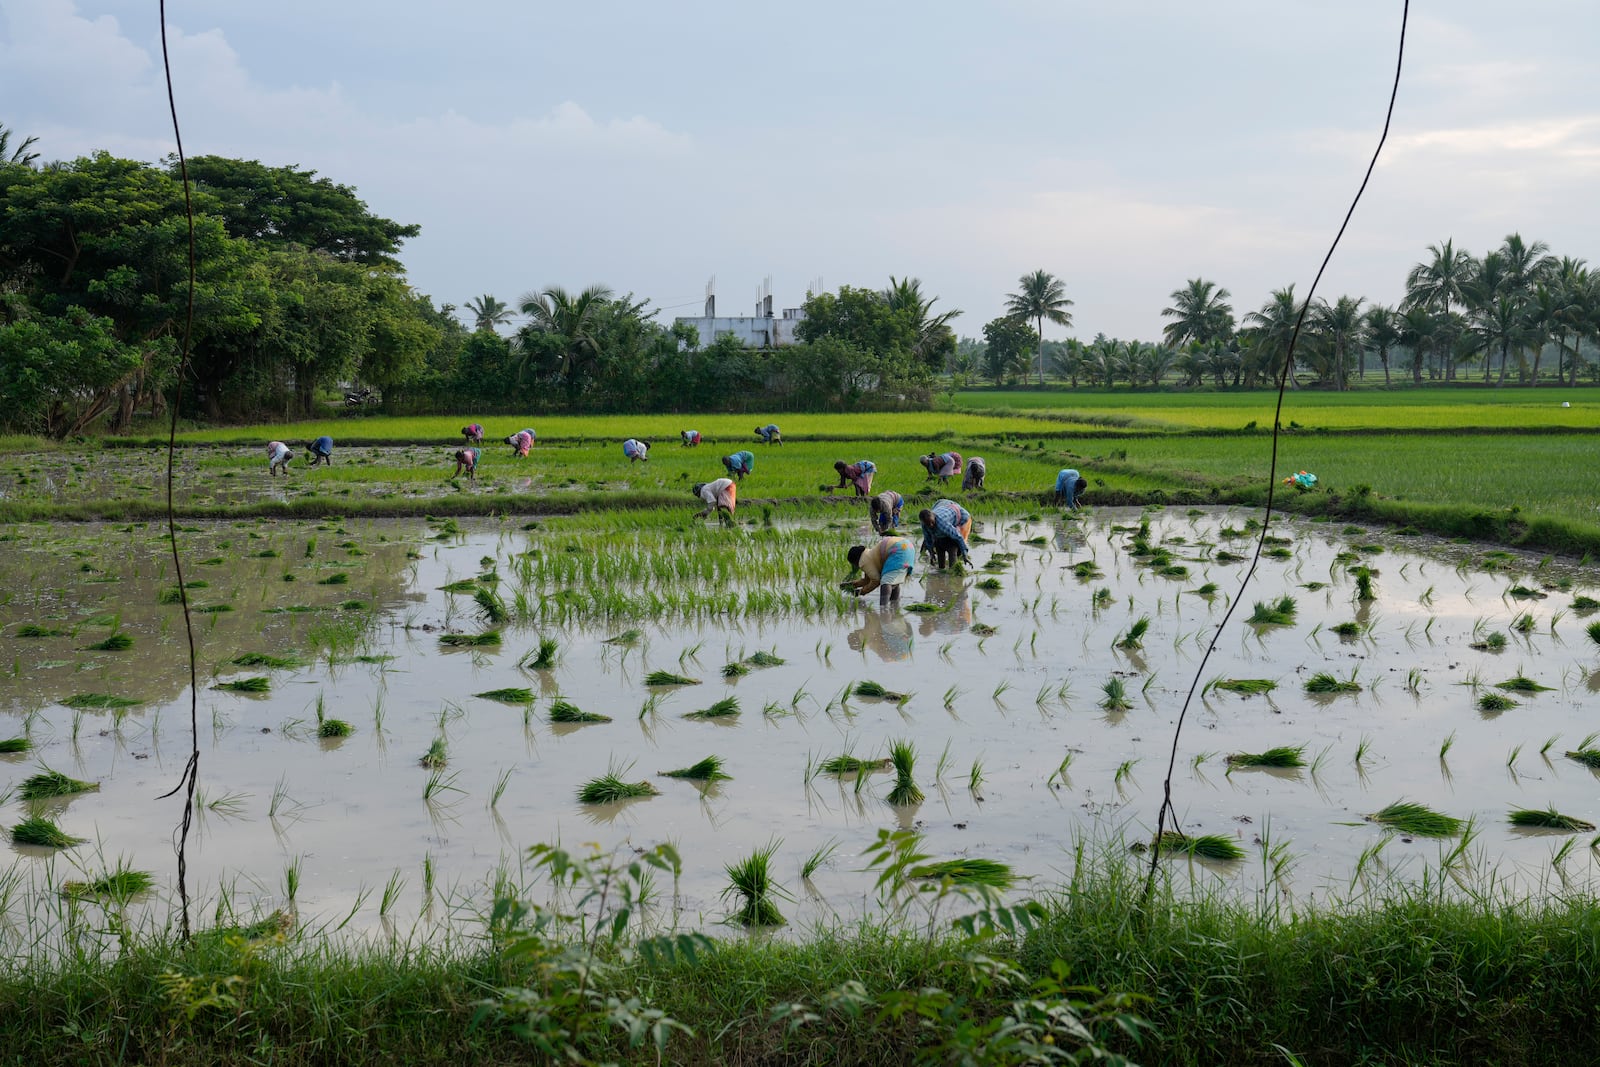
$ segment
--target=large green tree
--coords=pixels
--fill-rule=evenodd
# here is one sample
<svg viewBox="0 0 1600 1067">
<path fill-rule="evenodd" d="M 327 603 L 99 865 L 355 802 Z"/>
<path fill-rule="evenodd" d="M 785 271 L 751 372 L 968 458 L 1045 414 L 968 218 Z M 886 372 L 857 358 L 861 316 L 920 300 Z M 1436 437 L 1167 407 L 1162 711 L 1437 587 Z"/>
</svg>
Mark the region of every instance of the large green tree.
<svg viewBox="0 0 1600 1067">
<path fill-rule="evenodd" d="M 1184 287 L 1170 293 L 1172 304 L 1161 311 L 1162 317 L 1174 319 L 1163 328 L 1163 337 L 1168 345 L 1178 346 L 1190 341 L 1204 345 L 1214 340 L 1225 340 L 1232 336 L 1234 325 L 1234 316 L 1228 290 L 1202 278 L 1189 279 Z"/>
</svg>

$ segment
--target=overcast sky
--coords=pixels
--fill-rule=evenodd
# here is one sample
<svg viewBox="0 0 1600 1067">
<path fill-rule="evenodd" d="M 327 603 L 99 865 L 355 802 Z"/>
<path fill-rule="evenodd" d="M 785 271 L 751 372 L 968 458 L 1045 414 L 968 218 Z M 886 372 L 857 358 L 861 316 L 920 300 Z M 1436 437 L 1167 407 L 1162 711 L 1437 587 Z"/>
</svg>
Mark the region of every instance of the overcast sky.
<svg viewBox="0 0 1600 1067">
<path fill-rule="evenodd" d="M 807 4 L 503 0 L 172 0 L 167 11 L 186 151 L 305 166 L 356 189 L 375 213 L 423 227 L 403 252 L 411 283 L 441 303 L 600 282 L 680 314 L 695 314 L 713 274 L 721 313 L 749 313 L 765 275 L 780 306 L 798 305 L 811 281 L 878 287 L 907 274 L 963 314 L 957 332 L 977 336 L 1024 273 L 1043 268 L 1061 278 L 1075 303 L 1072 335 L 1156 339 L 1170 292 L 1197 275 L 1226 286 L 1240 315 L 1291 282 L 1303 296 L 1377 140 L 1395 61 L 1400 0 L 1177 2 L 1026 0 L 903 3 L 814 1 Z M 1516 230 L 1562 254 L 1600 261 L 1596 176 L 1600 168 L 1600 6 L 1590 1 L 1423 0 L 1413 4 L 1404 75 L 1388 149 L 1319 295 L 1396 302 L 1407 270 L 1447 237 L 1479 255 Z M 68 159 L 98 149 L 153 162 L 174 149 L 162 87 L 156 0 L 0 0 L 0 124 L 37 138 L 44 159 Z"/>
</svg>

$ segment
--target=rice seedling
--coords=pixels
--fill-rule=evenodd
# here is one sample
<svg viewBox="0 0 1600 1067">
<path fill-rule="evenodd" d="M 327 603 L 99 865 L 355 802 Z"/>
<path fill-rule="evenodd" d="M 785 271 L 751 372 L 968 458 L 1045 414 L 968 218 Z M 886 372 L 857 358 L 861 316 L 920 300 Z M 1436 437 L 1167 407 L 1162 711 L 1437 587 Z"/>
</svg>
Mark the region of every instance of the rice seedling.
<svg viewBox="0 0 1600 1067">
<path fill-rule="evenodd" d="M 1445 760 L 1456 739 L 1456 732 L 1453 731 L 1443 739 L 1439 751 L 1439 757 L 1441 761 Z"/>
<path fill-rule="evenodd" d="M 551 705 L 548 716 L 550 722 L 560 724 L 579 724 L 612 722 L 611 718 L 602 714 L 587 712 L 562 699 L 556 699 Z"/>
<path fill-rule="evenodd" d="M 786 659 L 765 651 L 758 651 L 744 661 L 754 667 L 763 668 L 782 665 L 786 663 Z"/>
<path fill-rule="evenodd" d="M 624 781 L 621 775 L 626 774 L 628 768 L 610 770 L 606 775 L 588 781 L 578 790 L 577 797 L 580 802 L 587 804 L 606 804 L 625 800 L 659 795 L 659 791 L 648 781 L 630 782 Z"/>
<path fill-rule="evenodd" d="M 501 625 L 509 619 L 509 614 L 502 596 L 494 589 L 480 587 L 474 591 L 473 596 L 480 617 L 492 625 Z"/>
<path fill-rule="evenodd" d="M 1574 597 L 1571 603 L 1572 610 L 1581 613 L 1586 613 L 1600 610 L 1600 600 L 1584 595 L 1579 595 Z"/>
<path fill-rule="evenodd" d="M 1001 681 L 992 692 L 992 700 L 998 704 L 1003 704 L 1003 696 L 1012 687 L 1010 681 Z"/>
<path fill-rule="evenodd" d="M 997 578 L 993 577 L 989 577 L 976 582 L 974 587 L 987 592 L 997 592 L 1003 589 L 1003 583 Z"/>
<path fill-rule="evenodd" d="M 744 661 L 737 661 L 725 664 L 721 670 L 722 676 L 726 678 L 742 677 L 749 674 L 751 669 Z"/>
<path fill-rule="evenodd" d="M 1358 769 L 1362 768 L 1371 749 L 1372 743 L 1372 739 L 1369 735 L 1363 734 L 1358 741 L 1354 757 L 1354 762 Z"/>
<path fill-rule="evenodd" d="M 1508 820 L 1513 826 L 1530 829 L 1545 829 L 1572 832 L 1596 830 L 1595 824 L 1575 817 L 1558 813 L 1553 805 L 1547 809 L 1513 809 L 1508 816 Z"/>
<path fill-rule="evenodd" d="M 801 869 L 801 876 L 803 880 L 807 880 L 830 859 L 839 846 L 837 840 L 831 839 L 814 851 L 803 863 Z"/>
<path fill-rule="evenodd" d="M 945 610 L 943 606 L 925 601 L 923 602 L 914 602 L 904 605 L 904 610 L 913 613 L 924 614 L 939 613 Z M 981 588 L 989 588 L 980 583 L 979 583 Z M 995 588 L 999 588 L 997 583 Z"/>
<path fill-rule="evenodd" d="M 498 647 L 501 643 L 501 633 L 497 630 L 490 630 L 479 634 L 449 633 L 444 634 L 439 637 L 439 644 L 451 647 Z"/>
<path fill-rule="evenodd" d="M 350 577 L 348 573 L 344 572 L 336 572 L 318 580 L 316 584 L 330 586 L 348 584 Z"/>
<path fill-rule="evenodd" d="M 1112 594 L 1109 588 L 1096 589 L 1092 599 L 1092 607 L 1098 610 L 1108 607 L 1112 601 Z"/>
<path fill-rule="evenodd" d="M 1206 598 L 1215 596 L 1219 588 L 1215 582 L 1206 582 L 1192 591 L 1195 595 Z"/>
<path fill-rule="evenodd" d="M 1539 590 L 1529 588 L 1519 583 L 1514 585 L 1507 590 L 1507 595 L 1515 599 L 1546 599 L 1548 594 Z"/>
<path fill-rule="evenodd" d="M 547 670 L 554 668 L 558 656 L 559 644 L 554 638 L 540 637 L 537 648 L 529 651 L 517 662 L 520 669 Z"/>
<path fill-rule="evenodd" d="M 644 684 L 648 687 L 680 686 L 701 684 L 701 680 L 662 670 L 656 670 L 651 672 L 646 676 Z"/>
<path fill-rule="evenodd" d="M 981 885 L 1000 890 L 1009 889 L 1016 882 L 1016 875 L 1009 865 L 996 861 L 979 858 L 966 858 L 918 865 L 905 872 L 908 879 L 923 881 L 940 881 L 958 885 Z"/>
<path fill-rule="evenodd" d="M 264 676 L 254 676 L 241 679 L 234 679 L 214 685 L 213 689 L 230 692 L 249 693 L 264 693 L 270 691 L 270 680 Z"/>
<path fill-rule="evenodd" d="M 603 643 L 613 645 L 630 646 L 636 643 L 642 638 L 643 634 L 641 630 L 631 628 L 605 640 Z"/>
<path fill-rule="evenodd" d="M 1259 753 L 1236 753 L 1226 756 L 1226 763 L 1232 767 L 1300 768 L 1307 764 L 1303 757 L 1306 745 L 1297 746 L 1277 746 Z"/>
<path fill-rule="evenodd" d="M 471 694 L 475 697 L 507 704 L 522 705 L 533 701 L 535 697 L 531 689 L 524 687 L 505 687 Z"/>
<path fill-rule="evenodd" d="M 1235 693 L 1245 696 L 1264 694 L 1273 691 L 1278 686 L 1275 681 L 1267 679 L 1225 679 L 1213 683 L 1212 688 Z"/>
<path fill-rule="evenodd" d="M 446 766 L 448 759 L 447 745 L 444 738 L 440 737 L 434 739 L 426 753 L 419 760 L 420 765 L 429 769 L 438 769 Z"/>
<path fill-rule="evenodd" d="M 739 905 L 734 917 L 743 925 L 760 927 L 785 925 L 785 921 L 773 898 L 786 895 L 771 877 L 771 862 L 781 842 L 775 840 L 755 850 L 741 861 L 724 866 L 730 883 L 722 892 L 722 898 L 734 897 Z"/>
<path fill-rule="evenodd" d="M 303 657 L 293 654 L 282 656 L 254 652 L 238 655 L 229 660 L 230 664 L 243 667 L 265 667 L 271 669 L 290 669 L 306 666 L 307 662 Z"/>
<path fill-rule="evenodd" d="M 869 773 L 886 769 L 893 765 L 890 759 L 861 759 L 848 754 L 825 759 L 817 765 L 820 772 L 838 776 Z"/>
<path fill-rule="evenodd" d="M 731 776 L 723 772 L 724 761 L 720 756 L 710 755 L 689 766 L 675 770 L 660 772 L 665 777 L 708 782 L 720 780 L 731 780 Z"/>
<path fill-rule="evenodd" d="M 1305 692 L 1316 694 L 1336 694 L 1359 693 L 1362 687 L 1356 680 L 1353 672 L 1350 679 L 1340 679 L 1328 672 L 1318 672 L 1310 677 L 1304 684 Z"/>
<path fill-rule="evenodd" d="M 968 787 L 970 791 L 976 793 L 985 780 L 983 765 L 981 759 L 975 758 L 972 763 L 969 773 Z"/>
<path fill-rule="evenodd" d="M 717 701 L 709 707 L 685 714 L 683 717 L 687 719 L 702 720 L 729 718 L 740 714 L 740 707 L 737 698 L 730 696 Z"/>
<path fill-rule="evenodd" d="M 505 768 L 498 776 L 490 795 L 489 806 L 492 809 L 496 808 L 506 789 L 514 768 Z"/>
<path fill-rule="evenodd" d="M 1142 639 L 1148 630 L 1151 621 L 1149 616 L 1142 616 L 1130 626 L 1128 631 L 1115 642 L 1116 647 L 1126 650 L 1137 650 L 1143 648 Z"/>
<path fill-rule="evenodd" d="M 42 816 L 34 816 L 25 819 L 11 828 L 10 834 L 13 844 L 47 848 L 69 848 L 85 842 L 85 838 L 75 837 L 64 832 L 54 821 Z"/>
<path fill-rule="evenodd" d="M 1131 708 L 1132 704 L 1127 698 L 1125 686 L 1122 679 L 1114 677 L 1102 685 L 1103 698 L 1099 705 L 1102 709 L 1111 712 L 1122 712 Z"/>
<path fill-rule="evenodd" d="M 42 626 L 30 623 L 19 626 L 15 635 L 20 638 L 43 638 L 67 635 L 67 630 Z"/>
<path fill-rule="evenodd" d="M 1552 687 L 1545 686 L 1531 679 L 1527 678 L 1519 673 L 1517 676 L 1495 684 L 1496 688 L 1509 692 L 1532 693 L 1551 691 Z"/>
<path fill-rule="evenodd" d="M 96 651 L 116 651 L 127 650 L 133 646 L 134 640 L 130 635 L 123 633 L 113 633 L 102 640 L 85 646 L 87 650 Z"/>
<path fill-rule="evenodd" d="M 439 587 L 440 590 L 453 594 L 468 594 L 475 593 L 479 588 L 476 579 L 467 578 L 455 581 Z"/>
<path fill-rule="evenodd" d="M 1411 802 L 1401 801 L 1389 805 L 1380 811 L 1366 816 L 1367 820 L 1406 835 L 1425 837 L 1451 837 L 1461 832 L 1463 820 L 1437 812 L 1423 805 Z"/>
<path fill-rule="evenodd" d="M 868 680 L 856 683 L 852 691 L 854 696 L 873 699 L 877 699 L 899 703 L 905 703 L 909 698 L 909 694 L 901 693 L 887 689 L 875 681 Z"/>
<path fill-rule="evenodd" d="M 1577 762 L 1593 770 L 1600 770 L 1600 748 L 1596 748 L 1596 743 L 1600 738 L 1600 734 L 1590 734 L 1580 742 L 1576 749 L 1565 751 L 1564 756 Z"/>
<path fill-rule="evenodd" d="M 334 739 L 348 737 L 353 733 L 353 725 L 346 721 L 336 718 L 324 718 L 319 721 L 317 732 L 318 737 L 324 739 Z"/>
<path fill-rule="evenodd" d="M 924 795 L 914 782 L 913 775 L 916 757 L 915 748 L 909 740 L 896 740 L 890 743 L 890 759 L 896 775 L 896 781 L 887 796 L 888 803 L 896 806 L 917 804 L 923 801 Z"/>
<path fill-rule="evenodd" d="M 1356 638 L 1363 632 L 1364 628 L 1360 623 L 1353 621 L 1346 621 L 1334 625 L 1330 628 L 1334 633 L 1342 638 Z"/>
<path fill-rule="evenodd" d="M 1472 642 L 1469 647 L 1475 650 L 1486 651 L 1500 651 L 1507 647 L 1508 640 L 1505 634 L 1499 631 L 1493 631 L 1488 633 L 1479 641 Z"/>
<path fill-rule="evenodd" d="M 1224 835 L 1214 834 L 1191 836 L 1178 831 L 1166 831 L 1159 837 L 1160 850 L 1166 854 L 1183 854 L 1193 857 L 1217 861 L 1236 861 L 1244 858 L 1244 851 L 1233 839 Z"/>
<path fill-rule="evenodd" d="M 1356 600 L 1362 602 L 1373 601 L 1376 596 L 1373 585 L 1373 572 L 1369 567 L 1362 565 L 1352 569 L 1356 585 Z"/>
<path fill-rule="evenodd" d="M 998 628 L 988 624 L 982 623 L 973 623 L 969 629 L 972 634 L 981 638 L 992 636 L 998 632 Z"/>
<path fill-rule="evenodd" d="M 41 800 L 74 795 L 99 790 L 99 783 L 78 780 L 45 767 L 41 772 L 24 779 L 18 788 L 18 796 L 24 800 Z"/>
<path fill-rule="evenodd" d="M 1246 621 L 1258 625 L 1291 625 L 1295 620 L 1297 608 L 1296 603 L 1292 597 L 1285 595 L 1271 603 L 1255 601 L 1253 613 Z"/>
<path fill-rule="evenodd" d="M 1519 706 L 1519 702 L 1499 693 L 1485 693 L 1478 698 L 1476 705 L 1480 712 L 1491 713 L 1500 713 Z"/>
<path fill-rule="evenodd" d="M 153 887 L 155 879 L 147 872 L 130 868 L 119 862 L 117 869 L 91 881 L 73 881 L 63 882 L 61 894 L 68 897 L 104 897 L 123 902 Z"/>
<path fill-rule="evenodd" d="M 1123 781 L 1131 779 L 1133 769 L 1139 760 L 1135 759 L 1130 759 L 1121 762 L 1115 771 L 1113 785 L 1121 792 Z"/>
<path fill-rule="evenodd" d="M 1511 625 L 1511 629 L 1523 634 L 1529 634 L 1534 632 L 1537 626 L 1536 621 L 1531 613 L 1524 613 L 1515 619 Z"/>
<path fill-rule="evenodd" d="M 1082 580 L 1089 580 L 1103 577 L 1103 573 L 1093 560 L 1085 560 L 1074 565 L 1071 569 L 1075 577 Z"/>
</svg>

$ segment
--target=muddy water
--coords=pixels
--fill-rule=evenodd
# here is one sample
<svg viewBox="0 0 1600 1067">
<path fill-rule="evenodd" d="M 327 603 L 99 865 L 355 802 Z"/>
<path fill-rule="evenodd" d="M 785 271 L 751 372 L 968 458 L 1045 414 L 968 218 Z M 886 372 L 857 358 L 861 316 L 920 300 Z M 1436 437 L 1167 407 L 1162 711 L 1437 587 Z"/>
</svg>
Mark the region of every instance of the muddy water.
<svg viewBox="0 0 1600 1067">
<path fill-rule="evenodd" d="M 672 841 L 687 861 L 674 901 L 689 926 L 722 918 L 723 865 L 774 839 L 791 921 L 870 911 L 873 893 L 859 856 L 881 828 L 916 827 L 934 856 L 1001 859 L 1044 890 L 1063 879 L 1077 839 L 1141 841 L 1152 831 L 1179 708 L 1246 564 L 1217 562 L 1218 551 L 1249 552 L 1242 512 L 1151 512 L 1149 542 L 1166 546 L 1187 577 L 1161 577 L 1127 551 L 1141 514 L 1101 512 L 1080 522 L 987 523 L 968 576 L 917 573 L 897 607 L 870 598 L 841 618 L 832 613 L 506 626 L 500 648 L 446 649 L 439 634 L 482 630 L 469 598 L 438 587 L 496 568 L 510 602 L 514 559 L 546 534 L 485 522 L 442 537 L 424 523 L 233 524 L 195 528 L 185 535 L 186 555 L 225 561 L 186 569 L 208 581 L 195 599 L 236 609 L 199 616 L 201 807 L 189 869 L 209 907 L 222 889 L 241 912 L 283 904 L 286 867 L 298 867 L 300 914 L 336 921 L 354 910 L 351 929 L 441 927 L 483 901 L 494 877 L 519 881 L 518 856 L 539 841 L 627 849 Z M 1282 558 L 1266 559 L 1199 679 L 1272 678 L 1276 691 L 1250 698 L 1214 691 L 1194 699 L 1180 742 L 1172 794 L 1183 831 L 1233 836 L 1248 853 L 1243 864 L 1170 865 L 1177 875 L 1247 894 L 1263 885 L 1262 838 L 1286 848 L 1275 888 L 1301 899 L 1350 894 L 1382 877 L 1418 879 L 1443 851 L 1437 842 L 1386 837 L 1362 816 L 1404 798 L 1477 822 L 1473 864 L 1531 891 L 1591 880 L 1589 833 L 1556 868 L 1551 857 L 1568 837 L 1520 833 L 1506 823 L 1510 808 L 1546 808 L 1600 822 L 1597 776 L 1562 756 L 1596 726 L 1595 651 L 1571 597 L 1593 591 L 1594 577 L 1503 554 L 1310 523 L 1282 523 Z M 172 581 L 155 529 L 25 529 L 4 545 L 0 707 L 37 751 L 5 758 L 0 780 L 12 787 L 43 764 L 102 786 L 54 808 L 64 829 L 94 842 L 51 858 L 16 848 L 15 864 L 37 883 L 126 858 L 159 877 L 150 912 L 168 909 L 176 803 L 156 798 L 175 784 L 188 753 L 185 647 L 177 607 L 155 603 Z M 807 768 L 832 755 L 884 756 L 892 739 L 912 741 L 925 802 L 913 808 L 888 806 L 889 772 L 843 781 Z M 660 795 L 605 808 L 579 804 L 578 787 L 611 768 L 655 785 Z M 1479 713 L 1476 688 L 1523 674 L 1552 688 L 1497 716 Z M 1312 770 L 1227 772 L 1226 754 L 1302 745 Z M 716 753 L 733 779 L 706 788 L 659 775 Z M 1299 605 L 1293 626 L 1245 625 L 1251 602 L 1286 594 Z M 85 691 L 145 700 L 127 713 L 75 713 L 58 702 Z M 279 671 L 227 665 L 239 651 L 302 652 L 312 665 Z M 1328 697 L 1303 692 L 1304 680 L 1322 670 L 1359 682 L 1361 693 Z M 614 722 L 554 727 L 546 717 L 555 696 Z M 726 681 L 720 668 L 760 649 L 787 661 Z M 869 679 L 911 696 L 902 703 L 841 696 L 847 685 Z M 554 670 L 517 667 L 542 635 L 561 645 Z M 208 688 L 215 680 L 269 675 L 271 692 L 248 696 Z M 1375 570 L 1376 600 L 1358 606 L 1349 568 L 1360 561 Z M 733 695 L 743 713 L 720 723 L 682 717 Z M 695 677 L 703 684 L 650 691 L 643 677 L 657 668 Z M 111 629 L 115 612 L 133 650 L 81 652 Z M 355 727 L 342 741 L 316 738 L 318 708 Z M 534 690 L 532 709 L 472 695 L 508 686 Z M 436 778 L 417 761 L 442 736 L 450 763 Z M 802 861 L 830 843 L 838 847 L 808 885 L 798 877 Z M 1132 707 L 1103 711 L 1103 685 L 1121 678 Z M 23 622 L 77 630 L 59 638 L 15 638 Z M 1114 646 L 1141 616 L 1151 620 L 1139 651 Z M 1509 637 L 1501 652 L 1468 647 L 1495 630 Z M 631 647 L 605 643 L 630 626 L 644 631 Z M 1351 640 L 1330 631 L 1347 620 L 1367 627 Z M 1103 576 L 1081 580 L 1071 567 L 1093 560 Z M 1513 599 L 1515 584 L 1547 592 L 1546 599 Z M 8 825 L 26 814 L 14 797 L 5 806 Z M 396 901 L 379 916 L 386 884 Z"/>
</svg>

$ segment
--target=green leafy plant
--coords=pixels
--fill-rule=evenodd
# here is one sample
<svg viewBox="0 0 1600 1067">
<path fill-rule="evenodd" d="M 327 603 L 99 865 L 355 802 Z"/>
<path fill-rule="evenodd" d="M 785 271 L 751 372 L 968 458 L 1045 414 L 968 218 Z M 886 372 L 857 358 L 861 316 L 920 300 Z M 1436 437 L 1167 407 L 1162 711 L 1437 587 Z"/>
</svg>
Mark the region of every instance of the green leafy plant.
<svg viewBox="0 0 1600 1067">
<path fill-rule="evenodd" d="M 777 906 L 774 898 L 787 896 L 772 878 L 772 860 L 782 842 L 775 840 L 757 849 L 740 861 L 724 866 L 730 883 L 723 891 L 723 899 L 733 897 L 738 905 L 733 917 L 745 926 L 768 927 L 785 925 L 786 921 Z"/>
<path fill-rule="evenodd" d="M 1401 801 L 1389 805 L 1380 811 L 1366 816 L 1367 820 L 1408 835 L 1427 837 L 1451 837 L 1460 833 L 1464 824 L 1460 819 L 1440 813 L 1423 805 L 1411 802 Z"/>
<path fill-rule="evenodd" d="M 1291 596 L 1285 595 L 1272 602 L 1255 601 L 1252 615 L 1245 621 L 1259 625 L 1289 625 L 1294 623 L 1298 606 Z"/>
<path fill-rule="evenodd" d="M 924 795 L 914 782 L 913 775 L 916 757 L 915 748 L 909 740 L 896 740 L 890 744 L 890 760 L 895 772 L 896 780 L 887 797 L 889 803 L 896 806 L 916 804 L 923 801 Z"/>
</svg>

